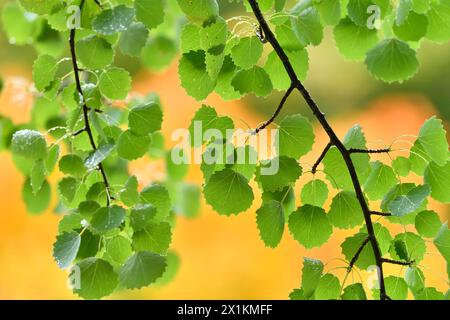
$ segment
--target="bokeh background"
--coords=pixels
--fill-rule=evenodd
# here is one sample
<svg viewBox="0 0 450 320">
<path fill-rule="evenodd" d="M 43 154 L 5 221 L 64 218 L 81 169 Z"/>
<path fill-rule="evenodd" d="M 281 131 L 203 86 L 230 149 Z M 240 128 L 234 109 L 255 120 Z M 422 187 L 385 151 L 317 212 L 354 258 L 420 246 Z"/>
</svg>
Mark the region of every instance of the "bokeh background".
<svg viewBox="0 0 450 320">
<path fill-rule="evenodd" d="M 333 272 L 342 277 L 345 272 L 339 245 L 347 235 L 353 234 L 355 230 L 341 231 L 337 229 L 330 242 L 318 249 L 307 251 L 291 238 L 286 230 L 279 248 L 266 249 L 259 237 L 256 225 L 255 211 L 261 203 L 257 200 L 247 212 L 233 217 L 221 217 L 202 200 L 201 214 L 196 219 L 178 218 L 174 234 L 172 246 L 182 260 L 177 274 L 171 283 L 141 290 L 117 292 L 112 298 L 127 299 L 286 299 L 291 290 L 300 286 L 302 260 L 304 256 L 317 258 L 327 263 L 325 270 Z M 327 29 L 325 40 L 320 46 L 309 50 L 310 68 L 306 85 L 326 113 L 338 133 L 342 136 L 355 123 L 362 124 L 371 149 L 391 144 L 397 137 L 406 134 L 416 134 L 424 120 L 434 114 L 444 119 L 447 129 L 450 117 L 450 44 L 439 45 L 424 41 L 419 51 L 420 71 L 413 79 L 402 84 L 386 85 L 372 78 L 361 63 L 345 61 L 335 48 L 331 30 Z M 14 167 L 10 154 L 3 152 L 0 156 L 0 299 L 76 299 L 66 285 L 67 274 L 59 269 L 53 260 L 51 251 L 60 217 L 51 210 L 39 216 L 29 215 L 21 199 L 22 176 Z M 134 91 L 144 94 L 155 91 L 160 95 L 165 111 L 163 131 L 170 146 L 170 133 L 175 129 L 188 127 L 191 118 L 200 105 L 184 92 L 178 79 L 176 62 L 161 74 L 153 74 L 145 70 L 138 61 L 118 57 L 119 63 L 134 73 Z M 33 99 L 26 89 L 31 80 L 31 66 L 36 55 L 31 47 L 15 47 L 8 43 L 0 26 L 0 75 L 4 80 L 4 89 L 0 97 L 0 114 L 11 117 L 16 124 L 28 121 Z M 255 127 L 272 113 L 282 95 L 276 93 L 265 99 L 247 98 L 241 101 L 225 102 L 213 94 L 206 102 L 216 108 L 219 114 L 231 116 L 239 127 Z M 428 253 L 423 263 L 428 286 L 434 286 L 445 292 L 448 287 L 445 263 L 430 244 Z M 164 174 L 164 165 L 159 162 L 138 161 L 133 163 L 131 169 L 145 183 Z M 300 112 L 307 116 L 312 116 L 298 95 L 290 98 L 282 115 Z M 316 148 L 301 162 L 312 163 L 328 141 L 316 122 Z M 450 208 L 431 201 L 430 207 L 439 212 L 443 221 L 448 221 Z M 201 184 L 202 177 L 197 165 L 190 168 L 188 180 Z M 404 149 L 410 146 L 399 144 L 394 155 L 409 155 Z M 399 274 L 401 267 L 388 266 L 388 274 Z M 393 234 L 404 230 L 398 226 L 390 225 Z M 296 187 L 296 198 L 298 203 L 302 179 Z M 391 161 L 383 154 L 379 159 L 383 161 Z M 369 274 L 361 272 L 360 276 L 365 280 Z M 57 174 L 51 178 L 56 182 L 58 178 Z M 6 1 L 0 0 L 0 9 Z M 57 204 L 55 193 L 53 207 Z M 360 275 L 354 274 L 355 282 Z"/>
</svg>

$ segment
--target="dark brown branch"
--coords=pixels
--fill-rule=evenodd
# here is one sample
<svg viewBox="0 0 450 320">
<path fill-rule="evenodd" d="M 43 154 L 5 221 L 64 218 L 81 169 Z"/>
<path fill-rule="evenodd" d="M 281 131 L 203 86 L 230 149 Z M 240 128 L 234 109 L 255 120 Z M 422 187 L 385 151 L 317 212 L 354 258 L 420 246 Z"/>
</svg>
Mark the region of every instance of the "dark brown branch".
<svg viewBox="0 0 450 320">
<path fill-rule="evenodd" d="M 375 154 L 388 153 L 392 151 L 388 148 L 382 149 L 363 149 L 351 148 L 347 151 L 350 153 L 358 153 Z"/>
<path fill-rule="evenodd" d="M 311 171 L 314 175 L 317 171 L 317 168 L 324 158 L 329 150 L 333 145 L 330 141 L 326 146 L 322 152 L 320 156 L 314 164 L 311 170 Z"/>
<path fill-rule="evenodd" d="M 405 266 L 410 266 L 415 262 L 413 261 L 402 261 L 394 260 L 383 258 L 382 257 L 382 262 L 384 263 L 388 263 L 393 264 Z"/>
<path fill-rule="evenodd" d="M 348 271 L 352 271 L 351 270 L 354 266 L 358 259 L 362 251 L 367 244 L 370 240 L 370 236 L 367 236 L 367 237 L 362 243 L 351 260 L 348 267 Z"/>
<path fill-rule="evenodd" d="M 273 123 L 283 108 L 288 98 L 295 88 L 296 87 L 291 85 L 284 95 L 279 104 L 276 110 L 270 119 L 263 123 L 262 125 L 255 129 L 255 134 L 259 133 L 260 131 L 264 129 L 272 123 Z"/>
<path fill-rule="evenodd" d="M 272 47 L 280 59 L 291 81 L 292 86 L 295 86 L 302 95 L 307 104 L 329 137 L 332 144 L 336 146 L 343 158 L 346 165 L 352 181 L 356 195 L 364 215 L 365 222 L 371 245 L 373 249 L 376 264 L 379 270 L 380 300 L 386 300 L 389 298 L 386 293 L 383 271 L 382 255 L 376 238 L 369 208 L 363 193 L 361 185 L 350 153 L 328 122 L 324 114 L 320 109 L 299 79 L 287 55 L 279 43 L 264 17 L 261 11 L 257 0 L 248 0 L 254 14 L 264 33 L 265 37 Z"/>
<path fill-rule="evenodd" d="M 392 216 L 392 214 L 391 213 L 387 213 L 376 211 L 371 211 L 370 213 L 371 215 L 386 216 Z"/>
<path fill-rule="evenodd" d="M 72 61 L 76 84 L 77 90 L 82 98 L 82 105 L 85 128 L 82 130 L 87 132 L 91 146 L 94 151 L 98 149 L 97 148 L 92 131 L 89 119 L 89 108 L 86 103 L 83 92 L 80 78 L 77 58 L 75 46 L 76 28 L 72 28 L 70 32 L 69 42 Z M 105 185 L 105 189 L 107 197 L 107 206 L 109 206 L 111 201 L 110 186 L 107 176 L 102 163 L 99 163 L 98 167 Z M 83 0 L 80 5 L 80 11 L 83 6 L 85 1 Z"/>
</svg>

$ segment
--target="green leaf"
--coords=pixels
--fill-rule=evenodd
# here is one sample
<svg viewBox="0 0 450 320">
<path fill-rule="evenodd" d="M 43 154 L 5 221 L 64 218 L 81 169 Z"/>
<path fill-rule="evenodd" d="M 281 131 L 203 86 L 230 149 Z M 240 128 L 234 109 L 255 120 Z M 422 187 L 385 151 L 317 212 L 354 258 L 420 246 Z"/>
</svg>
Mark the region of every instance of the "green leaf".
<svg viewBox="0 0 450 320">
<path fill-rule="evenodd" d="M 125 99 L 129 92 L 131 88 L 131 78 L 129 72 L 121 68 L 109 68 L 102 73 L 99 80 L 99 88 L 101 93 L 106 97 L 112 100 L 121 100 Z"/>
<path fill-rule="evenodd" d="M 144 156 L 147 152 L 151 142 L 151 136 L 139 136 L 135 134 L 131 130 L 127 130 L 121 134 L 117 142 L 117 149 L 118 155 L 122 158 L 129 160 L 134 160 Z"/>
<path fill-rule="evenodd" d="M 258 153 L 252 146 L 248 145 L 240 147 L 235 149 L 235 154 L 236 160 L 233 166 L 233 170 L 247 178 L 248 181 L 250 181 L 255 173 L 257 166 Z"/>
<path fill-rule="evenodd" d="M 415 173 L 420 176 L 423 176 L 426 168 L 431 160 L 431 159 L 424 149 L 420 142 L 421 141 L 416 140 L 410 150 L 409 161 L 410 159 L 411 166 L 411 170 Z"/>
<path fill-rule="evenodd" d="M 347 13 L 349 18 L 356 24 L 362 26 L 366 26 L 370 19 L 368 19 L 376 13 L 372 10 L 368 10 L 370 7 L 375 5 L 381 12 L 381 19 L 385 15 L 388 10 L 392 10 L 389 1 L 381 0 L 349 0 L 347 7 Z"/>
<path fill-rule="evenodd" d="M 428 155 L 434 162 L 440 166 L 442 166 L 446 164 L 448 157 L 448 151 L 449 147 L 447 139 L 446 132 L 443 127 L 442 121 L 435 117 L 431 117 L 424 123 L 420 130 L 418 140 L 420 144 Z"/>
<path fill-rule="evenodd" d="M 70 279 L 74 280 L 75 284 L 79 279 L 79 286 L 75 286 L 74 292 L 84 299 L 99 299 L 111 294 L 117 286 L 118 282 L 118 277 L 113 268 L 108 262 L 102 259 L 92 257 L 81 261 L 74 266 L 71 270 Z"/>
<path fill-rule="evenodd" d="M 341 18 L 341 4 L 339 0 L 313 0 L 313 4 L 317 9 L 320 15 L 322 21 L 324 25 L 336 25 Z"/>
<path fill-rule="evenodd" d="M 54 244 L 53 249 L 53 256 L 58 265 L 61 269 L 65 269 L 69 267 L 77 255 L 79 247 L 80 247 L 81 239 L 80 235 L 76 232 L 65 232 L 62 234 L 58 235 Z"/>
<path fill-rule="evenodd" d="M 408 287 L 404 279 L 402 278 L 397 277 L 393 276 L 389 276 L 385 278 L 385 282 L 386 292 L 389 297 L 393 300 L 406 300 L 408 292 Z M 374 289 L 373 292 L 374 299 L 379 299 L 380 297 L 379 289 Z"/>
<path fill-rule="evenodd" d="M 239 92 L 243 95 L 248 94 L 254 93 L 258 97 L 266 96 L 271 93 L 273 87 L 269 76 L 266 71 L 262 68 L 258 66 L 254 66 L 254 67 L 248 70 L 241 70 L 236 73 L 232 81 L 232 86 Z"/>
<path fill-rule="evenodd" d="M 262 54 L 263 50 L 263 46 L 259 38 L 255 36 L 245 37 L 240 39 L 237 45 L 234 46 L 231 51 L 231 56 L 235 65 L 243 69 L 250 69 L 257 64 Z"/>
<path fill-rule="evenodd" d="M 102 35 L 112 35 L 126 30 L 130 26 L 133 21 L 134 16 L 135 12 L 132 8 L 129 8 L 124 5 L 120 5 L 110 9 L 102 10 L 100 14 L 95 17 L 92 23 L 93 30 Z"/>
<path fill-rule="evenodd" d="M 308 300 L 305 297 L 302 289 L 294 289 L 289 295 L 289 299 L 292 300 Z"/>
<path fill-rule="evenodd" d="M 332 233 L 332 226 L 324 210 L 321 208 L 309 205 L 304 205 L 291 214 L 289 220 L 289 229 L 295 240 L 308 249 L 315 247 L 319 247 L 325 243 L 328 240 Z"/>
<path fill-rule="evenodd" d="M 30 177 L 30 182 L 34 193 L 37 193 L 41 188 L 45 180 L 46 176 L 46 171 L 44 161 L 41 159 L 35 161 L 31 170 Z"/>
<path fill-rule="evenodd" d="M 87 229 L 86 229 L 81 236 L 81 242 L 80 247 L 78 251 L 77 259 L 83 259 L 95 256 L 98 252 L 100 248 L 99 244 L 100 244 L 101 237 L 98 235 L 93 234 L 92 232 Z"/>
<path fill-rule="evenodd" d="M 156 215 L 156 207 L 150 204 L 146 204 L 144 205 L 140 204 L 131 209 L 130 218 L 130 224 L 134 231 L 139 231 L 145 228 L 149 223 Z"/>
<path fill-rule="evenodd" d="M 284 67 L 282 62 L 274 50 L 268 56 L 266 63 L 264 68 L 269 75 L 274 88 L 275 90 L 283 91 L 288 89 L 291 83 L 288 73 Z M 309 66 L 309 61 L 308 52 L 304 49 L 293 51 L 286 51 L 286 54 L 296 73 L 300 80 L 304 81 L 306 79 Z"/>
<path fill-rule="evenodd" d="M 147 28 L 152 29 L 158 26 L 163 23 L 165 15 L 165 0 L 135 0 L 134 3 L 134 7 L 136 12 L 136 16 L 137 20 L 145 24 Z"/>
<path fill-rule="evenodd" d="M 157 223 L 147 223 L 146 227 L 141 230 L 135 232 L 132 237 L 133 241 L 133 248 L 137 251 L 142 251 L 146 250 L 160 254 L 166 254 L 172 240 L 172 236 L 171 227 L 169 223 L 165 222 Z"/>
<path fill-rule="evenodd" d="M 142 191 L 140 195 L 141 197 L 141 201 L 146 204 L 151 204 L 156 207 L 157 211 L 155 218 L 156 221 L 161 221 L 167 218 L 169 215 L 171 207 L 171 200 L 169 194 L 167 190 L 164 186 L 155 183 L 145 187 Z"/>
<path fill-rule="evenodd" d="M 189 0 L 177 0 L 179 6 L 186 16 L 192 21 L 200 23 L 218 15 L 219 11 L 219 7 L 216 0 L 199 0 L 195 1 Z"/>
<path fill-rule="evenodd" d="M 421 211 L 415 218 L 415 227 L 419 234 L 423 237 L 431 238 L 435 237 L 438 233 L 441 226 L 441 222 L 439 216 L 436 212 L 432 211 Z"/>
<path fill-rule="evenodd" d="M 416 293 L 414 297 L 415 297 L 416 300 L 444 300 L 444 294 L 431 287 L 428 287 Z"/>
<path fill-rule="evenodd" d="M 204 187 L 203 192 L 207 203 L 211 205 L 214 210 L 223 215 L 228 215 L 237 214 L 248 209 L 252 203 L 254 198 L 253 192 L 246 178 L 240 174 L 230 169 L 224 169 L 224 170 L 214 173 Z"/>
<path fill-rule="evenodd" d="M 316 289 L 323 272 L 324 267 L 323 263 L 319 260 L 304 257 L 303 259 L 302 278 L 302 285 L 301 285 L 304 297 L 308 299 L 313 295 Z"/>
<path fill-rule="evenodd" d="M 188 156 L 185 150 L 180 148 L 175 148 L 168 151 L 166 157 L 166 166 L 167 174 L 170 179 L 174 181 L 180 181 L 184 179 L 188 172 L 189 168 L 188 162 L 189 164 Z"/>
<path fill-rule="evenodd" d="M 98 149 L 91 153 L 85 160 L 85 167 L 89 170 L 93 170 L 110 155 L 115 148 L 115 145 L 112 143 L 107 143 L 99 146 Z"/>
<path fill-rule="evenodd" d="M 164 274 L 167 266 L 166 259 L 159 255 L 146 251 L 136 253 L 127 260 L 120 270 L 119 277 L 120 284 L 129 289 L 138 289 L 153 283 Z"/>
<path fill-rule="evenodd" d="M 44 159 L 47 155 L 47 145 L 44 136 L 40 132 L 26 129 L 15 132 L 12 138 L 11 146 L 11 150 L 14 154 L 31 160 Z"/>
<path fill-rule="evenodd" d="M 443 203 L 450 203 L 450 192 L 449 194 L 450 186 L 450 161 L 448 161 L 444 166 L 440 166 L 433 162 L 429 164 L 425 171 L 424 177 L 425 179 L 425 183 L 429 185 L 431 189 L 431 197 L 434 199 Z"/>
<path fill-rule="evenodd" d="M 144 136 L 159 130 L 161 129 L 163 119 L 163 115 L 161 107 L 159 103 L 153 101 L 146 104 L 135 107 L 130 111 L 128 118 L 129 127 L 131 131 L 137 135 Z"/>
<path fill-rule="evenodd" d="M 41 91 L 41 92 L 45 90 L 51 83 L 55 78 L 58 67 L 58 63 L 56 59 L 52 56 L 48 55 L 40 55 L 36 60 L 33 65 L 33 80 L 35 84 L 37 90 Z"/>
<path fill-rule="evenodd" d="M 380 162 L 381 161 L 377 161 L 371 164 L 372 170 L 364 185 L 364 190 L 368 197 L 372 200 L 378 200 L 382 199 L 385 194 L 397 183 L 397 178 L 392 168 Z"/>
<path fill-rule="evenodd" d="M 411 169 L 411 163 L 409 159 L 405 157 L 401 156 L 399 156 L 393 160 L 392 163 L 392 167 L 396 174 L 403 177 L 406 177 L 409 173 Z"/>
<path fill-rule="evenodd" d="M 405 232 L 397 235 L 393 240 L 394 246 L 391 248 L 390 253 L 393 258 L 408 261 L 413 261 L 418 264 L 424 257 L 426 250 L 426 246 L 424 240 L 419 236 L 413 233 L 409 232 Z M 400 246 L 401 250 L 405 250 L 406 257 L 401 252 L 397 252 L 395 244 L 399 242 L 403 243 Z"/>
<path fill-rule="evenodd" d="M 128 206 L 132 206 L 139 202 L 138 181 L 136 177 L 137 176 L 130 176 L 125 184 L 123 189 L 120 192 L 120 198 L 123 203 Z"/>
<path fill-rule="evenodd" d="M 134 57 L 139 57 L 143 48 L 146 44 L 149 32 L 145 25 L 138 22 L 139 23 L 134 23 L 130 25 L 126 31 L 122 32 L 119 41 L 119 47 L 121 52 L 126 55 Z"/>
<path fill-rule="evenodd" d="M 430 9 L 427 13 L 427 17 L 429 22 L 426 37 L 433 41 L 442 43 L 448 41 L 450 38 L 450 0 L 441 0 L 439 1 L 435 1 L 430 3 Z"/>
<path fill-rule="evenodd" d="M 277 191 L 283 189 L 283 188 L 292 184 L 301 176 L 302 172 L 302 168 L 296 160 L 285 156 L 276 157 L 268 161 L 262 162 L 260 166 L 257 170 L 257 181 L 261 183 L 262 189 L 266 191 Z"/>
<path fill-rule="evenodd" d="M 401 217 L 416 210 L 421 207 L 421 206 L 426 199 L 430 193 L 430 187 L 427 185 L 423 185 L 414 188 L 409 191 L 406 195 L 400 195 L 395 198 L 388 203 L 388 208 L 392 215 L 395 216 Z"/>
<path fill-rule="evenodd" d="M 393 27 L 394 34 L 401 39 L 407 41 L 418 41 L 426 35 L 428 27 L 428 20 L 426 15 L 413 12 L 410 12 L 406 20 L 400 25 L 394 24 Z"/>
<path fill-rule="evenodd" d="M 222 135 L 222 139 L 228 139 L 227 130 L 231 130 L 234 129 L 234 124 L 232 119 L 228 117 L 224 116 L 219 116 L 214 108 L 206 105 L 202 105 L 202 107 L 196 111 L 195 115 L 191 121 L 189 128 L 191 143 L 195 146 L 200 146 L 205 142 L 207 137 L 203 134 L 208 130 L 213 129 L 219 130 Z"/>
<path fill-rule="evenodd" d="M 448 263 L 450 263 L 450 231 L 448 227 L 447 223 L 443 223 L 436 237 L 433 242 L 434 242 L 434 244 L 447 262 Z"/>
<path fill-rule="evenodd" d="M 302 0 L 297 3 L 292 9 L 290 13 L 292 26 L 294 32 L 297 37 L 301 43 L 305 46 L 309 44 L 316 45 L 320 44 L 323 38 L 323 27 L 321 23 L 319 13 L 316 8 L 312 6 L 312 0 Z"/>
<path fill-rule="evenodd" d="M 104 257 L 113 263 L 119 264 L 123 264 L 132 253 L 131 243 L 128 239 L 124 237 L 119 235 L 107 240 L 106 242 L 105 249 L 106 251 Z"/>
<path fill-rule="evenodd" d="M 3 29 L 7 36 L 9 41 L 18 45 L 23 45 L 27 44 L 32 43 L 37 36 L 40 31 L 41 21 L 36 15 L 31 15 L 15 2 L 7 2 L 2 8 L 2 22 Z"/>
<path fill-rule="evenodd" d="M 326 273 L 328 274 L 323 275 L 319 281 L 316 289 L 314 295 L 314 300 L 337 300 L 340 296 L 341 290 L 341 286 L 338 278 L 332 274 Z"/>
<path fill-rule="evenodd" d="M 196 33 L 197 38 L 200 33 L 200 47 L 209 53 L 217 56 L 223 53 L 226 43 L 228 32 L 227 26 L 227 22 L 223 18 L 219 16 L 209 21 L 205 22 L 203 26 L 197 34 Z M 199 47 L 193 49 L 195 50 L 199 48 Z"/>
<path fill-rule="evenodd" d="M 339 151 L 336 147 L 332 147 L 327 153 L 323 161 L 324 168 L 327 178 L 334 187 L 340 189 L 353 190 L 353 185 L 352 180 L 348 172 L 348 169 Z M 366 140 L 361 128 L 359 125 L 355 125 L 348 131 L 343 140 L 345 146 L 349 148 L 366 149 Z M 371 168 L 369 164 L 369 154 L 352 154 L 351 157 L 353 161 L 359 180 L 363 184 L 369 175 Z"/>
<path fill-rule="evenodd" d="M 405 281 L 407 285 L 413 293 L 416 293 L 424 289 L 425 283 L 425 278 L 423 273 L 420 269 L 416 267 L 412 267 L 408 266 L 406 269 L 405 274 Z"/>
<path fill-rule="evenodd" d="M 81 214 L 75 213 L 70 213 L 72 214 L 67 214 L 63 216 L 58 225 L 58 233 L 63 234 L 61 233 L 70 232 L 79 229 L 82 227 L 82 222 L 83 218 Z"/>
<path fill-rule="evenodd" d="M 177 44 L 174 40 L 166 36 L 159 35 L 154 37 L 150 37 L 142 51 L 141 56 L 141 60 L 144 65 L 149 69 L 156 72 L 160 72 L 166 69 L 171 63 L 178 53 Z"/>
<path fill-rule="evenodd" d="M 41 15 L 52 13 L 54 10 L 60 6 L 60 0 L 45 0 L 47 1 L 39 0 L 19 0 L 20 3 L 27 11 L 35 13 Z"/>
<path fill-rule="evenodd" d="M 288 116 L 283 119 L 280 124 L 275 139 L 279 141 L 279 154 L 282 156 L 286 156 L 297 159 L 311 151 L 315 138 L 313 128 L 308 119 L 298 114 L 296 115 Z"/>
<path fill-rule="evenodd" d="M 35 214 L 39 214 L 46 210 L 50 204 L 51 196 L 51 189 L 49 183 L 45 180 L 40 189 L 37 193 L 34 193 L 29 180 L 26 180 L 23 186 L 22 193 L 22 198 L 26 206 L 28 212 Z"/>
<path fill-rule="evenodd" d="M 289 186 L 287 186 L 281 190 L 273 192 L 265 191 L 263 192 L 262 196 L 262 200 L 264 203 L 269 202 L 272 200 L 278 201 L 278 202 L 282 203 L 285 216 L 285 219 L 288 219 L 289 215 L 296 209 L 295 204 L 295 197 L 293 188 Z"/>
<path fill-rule="evenodd" d="M 76 44 L 76 49 L 78 58 L 85 67 L 96 70 L 98 69 L 102 69 L 109 65 L 113 62 L 114 53 L 112 48 L 110 44 L 104 39 L 97 36 L 89 36 L 80 40 Z"/>
<path fill-rule="evenodd" d="M 97 233 L 105 233 L 109 231 L 119 227 L 124 221 L 125 217 L 125 210 L 117 205 L 112 205 L 114 206 L 101 208 L 94 213 L 91 222 L 91 226 L 93 230 Z"/>
<path fill-rule="evenodd" d="M 367 300 L 367 297 L 363 287 L 361 283 L 355 283 L 353 284 L 348 286 L 343 289 L 342 300 Z"/>
<path fill-rule="evenodd" d="M 364 220 L 364 216 L 359 203 L 354 192 L 350 191 L 340 191 L 333 199 L 328 216 L 331 223 L 335 226 L 342 229 L 347 229 L 352 228 L 356 226 L 361 225 Z"/>
<path fill-rule="evenodd" d="M 64 173 L 69 175 L 73 175 L 74 176 L 79 177 L 83 176 L 86 171 L 83 161 L 78 155 L 73 154 L 69 154 L 62 157 L 59 162 L 59 170 Z"/>
<path fill-rule="evenodd" d="M 415 75 L 419 67 L 419 63 L 414 50 L 406 43 L 397 39 L 385 39 L 370 50 L 367 54 L 365 62 L 370 73 L 376 78 L 389 83 L 396 82 L 402 82 L 411 78 Z"/>
<path fill-rule="evenodd" d="M 305 184 L 302 189 L 301 194 L 301 199 L 303 204 L 308 204 L 313 205 L 319 207 L 323 207 L 324 203 L 328 198 L 328 194 L 329 192 L 326 183 L 318 179 L 314 179 Z"/>
<path fill-rule="evenodd" d="M 368 236 L 367 231 L 363 228 L 356 234 L 350 237 L 346 238 L 344 242 L 341 245 L 342 252 L 345 257 L 347 261 L 351 261 L 361 246 Z M 386 254 L 390 247 L 392 239 L 390 234 L 388 230 L 384 227 L 379 224 L 374 224 L 374 229 L 376 238 L 377 238 L 382 255 Z M 358 268 L 362 269 L 366 269 L 371 266 L 376 264 L 375 258 L 371 244 L 368 242 L 364 247 L 361 252 L 355 264 Z"/>
<path fill-rule="evenodd" d="M 58 187 L 59 192 L 63 199 L 67 200 L 68 203 L 71 203 L 75 198 L 77 192 L 81 185 L 80 186 L 80 181 L 72 177 L 68 176 L 66 176 L 59 182 Z"/>
<path fill-rule="evenodd" d="M 180 43 L 182 53 L 186 53 L 192 51 L 196 51 L 202 49 L 201 39 L 202 38 L 198 36 L 203 32 L 201 27 L 196 24 L 192 23 L 188 23 L 183 26 L 181 32 L 180 39 L 181 45 Z"/>
<path fill-rule="evenodd" d="M 262 207 L 257 210 L 256 213 L 257 225 L 259 230 L 260 236 L 266 246 L 273 248 L 277 247 L 281 240 L 284 231 L 285 217 L 283 207 L 281 203 L 277 201 L 271 200 L 271 201 L 263 203 Z"/>
<path fill-rule="evenodd" d="M 336 44 L 336 46 L 341 54 L 346 58 L 352 60 L 364 60 L 367 51 L 377 44 L 378 40 L 376 29 L 369 30 L 365 25 L 361 26 L 356 24 L 348 18 L 346 18 L 341 20 L 339 24 L 334 29 L 334 37 Z"/>
<path fill-rule="evenodd" d="M 189 95 L 199 101 L 203 100 L 213 91 L 216 84 L 216 81 L 211 78 L 206 70 L 205 57 L 206 56 L 204 51 L 190 51 L 192 52 L 185 53 L 180 60 L 179 65 L 179 76 L 183 87 Z"/>
<path fill-rule="evenodd" d="M 201 191 L 199 186 L 195 184 L 187 183 L 183 183 L 179 186 L 178 193 L 177 206 L 179 213 L 183 215 L 188 218 L 193 218 L 197 217 L 200 211 L 200 203 Z"/>
</svg>

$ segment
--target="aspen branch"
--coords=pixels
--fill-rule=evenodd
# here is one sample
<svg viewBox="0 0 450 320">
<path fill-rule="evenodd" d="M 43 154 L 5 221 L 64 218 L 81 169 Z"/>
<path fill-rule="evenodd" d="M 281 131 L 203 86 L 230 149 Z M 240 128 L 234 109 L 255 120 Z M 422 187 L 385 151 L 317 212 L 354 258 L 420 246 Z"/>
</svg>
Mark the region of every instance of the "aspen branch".
<svg viewBox="0 0 450 320">
<path fill-rule="evenodd" d="M 325 115 L 318 106 L 307 90 L 299 79 L 286 53 L 278 41 L 275 35 L 269 26 L 260 8 L 257 0 L 248 0 L 254 14 L 268 42 L 272 47 L 281 61 L 291 81 L 291 86 L 294 86 L 301 94 L 314 115 L 322 127 L 329 137 L 332 144 L 337 147 L 343 158 L 349 172 L 357 198 L 363 212 L 369 240 L 373 249 L 376 264 L 379 270 L 380 300 L 388 300 L 389 298 L 386 292 L 383 271 L 383 262 L 380 248 L 376 238 L 374 228 L 371 219 L 371 212 L 364 196 L 351 155 L 349 151 L 338 137 L 334 130 L 326 119 Z"/>
<path fill-rule="evenodd" d="M 78 92 L 82 98 L 83 103 L 82 108 L 85 127 L 77 134 L 80 134 L 85 131 L 88 135 L 90 144 L 93 150 L 96 151 L 97 147 L 94 138 L 89 119 L 89 112 L 90 108 L 87 106 L 82 87 L 79 72 L 78 63 L 75 46 L 76 28 L 72 28 L 70 32 L 69 42 L 74 74 L 75 78 L 76 87 Z M 105 187 L 107 197 L 106 201 L 107 206 L 109 206 L 112 198 L 110 191 L 110 185 L 105 171 L 102 163 L 99 163 L 98 168 L 101 174 Z M 83 0 L 80 5 L 80 9 L 81 11 L 86 0 Z"/>
</svg>

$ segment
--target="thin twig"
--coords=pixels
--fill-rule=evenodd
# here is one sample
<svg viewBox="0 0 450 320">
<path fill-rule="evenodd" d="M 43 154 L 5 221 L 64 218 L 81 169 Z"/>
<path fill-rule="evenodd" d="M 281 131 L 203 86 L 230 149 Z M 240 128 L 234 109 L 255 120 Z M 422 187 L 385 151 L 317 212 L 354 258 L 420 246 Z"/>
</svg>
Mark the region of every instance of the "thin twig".
<svg viewBox="0 0 450 320">
<path fill-rule="evenodd" d="M 82 106 L 84 122 L 85 126 L 83 130 L 87 132 L 92 149 L 96 152 L 97 148 L 92 131 L 89 119 L 89 107 L 87 106 L 82 87 L 79 72 L 78 63 L 75 46 L 76 32 L 76 28 L 72 28 L 70 32 L 69 42 L 72 61 L 76 84 L 77 90 L 82 98 L 83 104 Z M 99 163 L 98 168 L 101 174 L 105 187 L 107 197 L 106 202 L 109 207 L 111 200 L 110 188 L 108 179 L 102 163 Z M 85 1 L 83 0 L 80 5 L 80 9 L 81 11 Z"/>
<path fill-rule="evenodd" d="M 376 211 L 371 211 L 370 213 L 371 215 L 384 216 L 392 216 L 392 214 L 391 213 L 387 213 Z"/>
<path fill-rule="evenodd" d="M 291 85 L 284 95 L 279 104 L 277 108 L 271 118 L 262 124 L 262 125 L 255 129 L 255 134 L 259 133 L 259 132 L 267 127 L 272 123 L 273 123 L 283 108 L 288 98 L 295 88 L 295 86 Z"/>
<path fill-rule="evenodd" d="M 390 148 L 378 149 L 365 149 L 351 148 L 347 151 L 350 153 L 359 153 L 372 154 L 376 154 L 387 153 L 391 152 L 391 150 Z"/>
<path fill-rule="evenodd" d="M 322 161 L 326 155 L 329 150 L 333 145 L 330 141 L 326 146 L 317 160 L 312 167 L 311 171 L 314 175 L 317 171 L 317 169 L 319 165 Z"/>
<path fill-rule="evenodd" d="M 384 263 L 388 263 L 398 265 L 406 266 L 410 266 L 415 262 L 413 261 L 401 261 L 395 260 L 384 258 L 382 258 L 382 262 Z"/>
<path fill-rule="evenodd" d="M 370 240 L 370 236 L 367 236 L 365 240 L 363 241 L 353 257 L 350 262 L 348 268 L 348 272 L 350 272 L 354 266 L 358 259 L 362 251 L 367 244 Z"/>
</svg>

